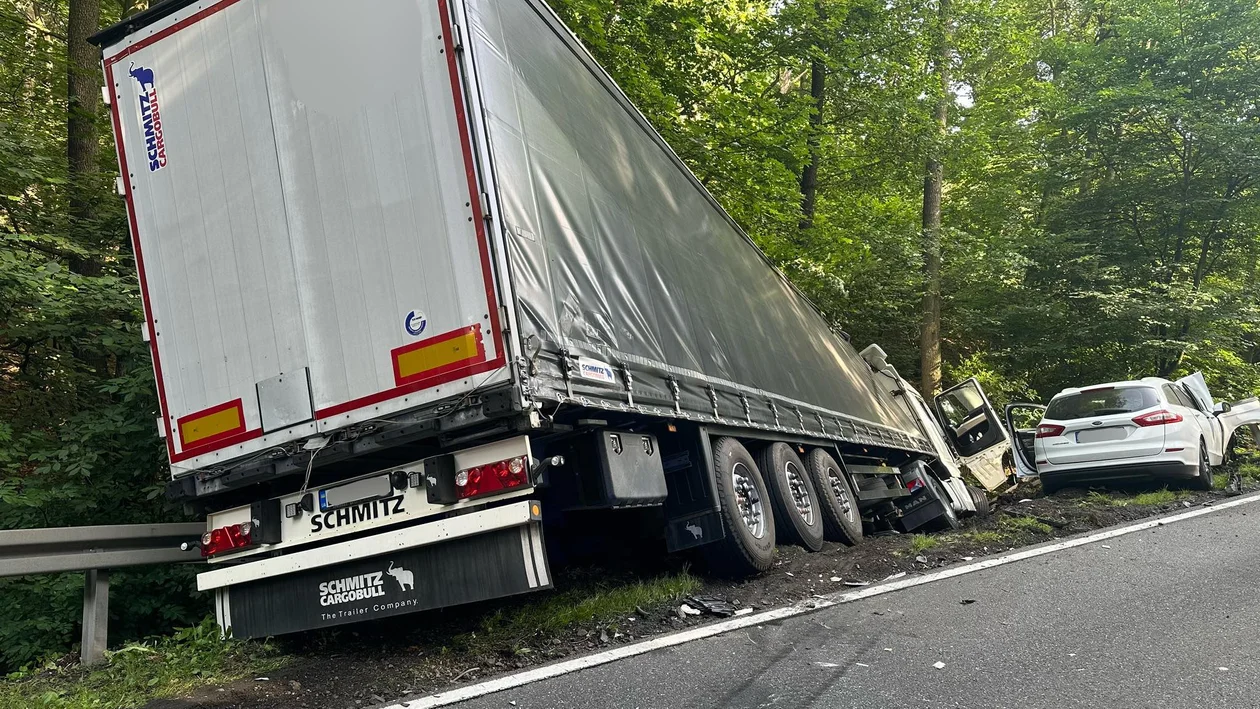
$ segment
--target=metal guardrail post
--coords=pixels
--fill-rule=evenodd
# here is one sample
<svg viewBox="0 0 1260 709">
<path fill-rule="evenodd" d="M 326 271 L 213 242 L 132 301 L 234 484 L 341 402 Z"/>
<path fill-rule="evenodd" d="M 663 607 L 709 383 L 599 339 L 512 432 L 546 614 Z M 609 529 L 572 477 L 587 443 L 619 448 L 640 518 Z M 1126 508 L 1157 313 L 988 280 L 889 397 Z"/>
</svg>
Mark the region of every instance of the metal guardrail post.
<svg viewBox="0 0 1260 709">
<path fill-rule="evenodd" d="M 117 525 L 0 531 L 0 577 L 81 571 L 85 572 L 81 659 L 84 665 L 103 659 L 108 641 L 109 569 L 154 564 L 201 562 L 198 549 L 180 550 L 180 543 L 198 539 L 204 530 L 203 523 L 177 523 L 173 524 Z"/>
<path fill-rule="evenodd" d="M 85 666 L 102 660 L 108 644 L 108 624 L 109 582 L 110 572 L 106 570 L 88 570 L 85 574 L 81 651 L 81 661 Z"/>
</svg>

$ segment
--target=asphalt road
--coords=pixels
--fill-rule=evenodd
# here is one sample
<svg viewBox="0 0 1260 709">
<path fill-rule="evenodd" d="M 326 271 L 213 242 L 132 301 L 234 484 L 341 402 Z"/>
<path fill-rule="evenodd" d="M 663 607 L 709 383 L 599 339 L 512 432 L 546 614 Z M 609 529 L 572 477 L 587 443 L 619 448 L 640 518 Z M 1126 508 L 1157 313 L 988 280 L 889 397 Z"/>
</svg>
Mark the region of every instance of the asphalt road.
<svg viewBox="0 0 1260 709">
<path fill-rule="evenodd" d="M 863 707 L 1067 708 L 1072 707 L 1260 707 L 1260 502 L 1148 530 L 662 650 L 472 700 L 459 708 L 561 709 L 703 707 Z"/>
</svg>

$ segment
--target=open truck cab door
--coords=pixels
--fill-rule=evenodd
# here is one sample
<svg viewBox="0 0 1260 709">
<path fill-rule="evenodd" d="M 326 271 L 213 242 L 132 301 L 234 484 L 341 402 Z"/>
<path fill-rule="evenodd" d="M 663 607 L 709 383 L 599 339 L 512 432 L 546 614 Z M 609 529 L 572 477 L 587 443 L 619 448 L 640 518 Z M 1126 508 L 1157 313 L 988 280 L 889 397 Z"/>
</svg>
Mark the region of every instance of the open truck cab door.
<svg viewBox="0 0 1260 709">
<path fill-rule="evenodd" d="M 1046 407 L 1042 405 L 1023 403 L 1012 403 L 1005 408 L 1005 420 L 1008 431 L 1012 439 L 1013 458 L 1018 479 L 1038 477 L 1034 446 L 1037 425 L 1043 417 Z"/>
<path fill-rule="evenodd" d="M 970 378 L 934 397 L 936 413 L 946 437 L 962 463 L 987 490 L 997 490 L 1007 479 L 1003 460 L 1010 445 L 1010 440 L 1002 421 L 975 378 Z"/>
</svg>

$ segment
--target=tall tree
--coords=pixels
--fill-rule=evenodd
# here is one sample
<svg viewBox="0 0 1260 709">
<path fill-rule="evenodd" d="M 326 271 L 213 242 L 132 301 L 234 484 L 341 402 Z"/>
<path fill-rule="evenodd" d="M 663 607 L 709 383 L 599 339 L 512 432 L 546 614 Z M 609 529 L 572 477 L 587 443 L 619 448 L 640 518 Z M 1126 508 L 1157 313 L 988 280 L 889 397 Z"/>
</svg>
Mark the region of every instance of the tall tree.
<svg viewBox="0 0 1260 709">
<path fill-rule="evenodd" d="M 920 388 L 924 397 L 930 398 L 940 390 L 942 365 L 941 348 L 941 214 L 944 183 L 944 152 L 949 129 L 949 109 L 951 101 L 950 65 L 952 58 L 950 39 L 950 0 L 938 0 L 937 27 L 937 43 L 933 58 L 934 71 L 937 82 L 937 93 L 934 112 L 935 132 L 926 164 L 923 192 L 922 227 L 923 286 L 922 315 L 920 331 Z"/>
<path fill-rule="evenodd" d="M 101 197 L 97 189 L 100 134 L 96 117 L 100 98 L 99 51 L 86 40 L 100 28 L 100 0 L 69 0 L 67 31 L 67 141 L 70 235 L 80 246 L 88 246 L 97 240 L 96 217 L 96 202 Z M 94 276 L 101 274 L 102 266 L 98 258 L 76 254 L 70 258 L 70 269 L 82 275 Z"/>
<path fill-rule="evenodd" d="M 818 172 L 821 155 L 821 135 L 824 117 L 827 70 L 827 63 L 821 38 L 826 24 L 826 8 L 823 0 L 815 0 L 813 4 L 814 14 L 811 25 L 814 37 L 810 47 L 809 73 L 810 77 L 809 91 L 811 103 L 807 144 L 808 152 L 801 178 L 801 217 L 799 227 L 802 232 L 812 229 L 815 221 Z"/>
</svg>

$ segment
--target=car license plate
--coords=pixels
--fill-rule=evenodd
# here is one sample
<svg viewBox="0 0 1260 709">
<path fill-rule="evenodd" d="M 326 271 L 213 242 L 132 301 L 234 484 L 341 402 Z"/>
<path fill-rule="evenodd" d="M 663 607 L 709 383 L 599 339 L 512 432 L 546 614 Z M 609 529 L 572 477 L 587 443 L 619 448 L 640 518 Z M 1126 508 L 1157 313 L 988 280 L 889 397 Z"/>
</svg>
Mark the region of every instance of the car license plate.
<svg viewBox="0 0 1260 709">
<path fill-rule="evenodd" d="M 1082 430 L 1077 432 L 1076 437 L 1077 443 L 1089 443 L 1122 440 L 1128 437 L 1128 429 L 1125 427 L 1108 427 L 1106 428 L 1092 429 Z"/>
<path fill-rule="evenodd" d="M 322 490 L 319 494 L 320 510 L 327 510 L 391 495 L 393 491 L 389 475 L 387 474 L 353 482 Z"/>
</svg>

